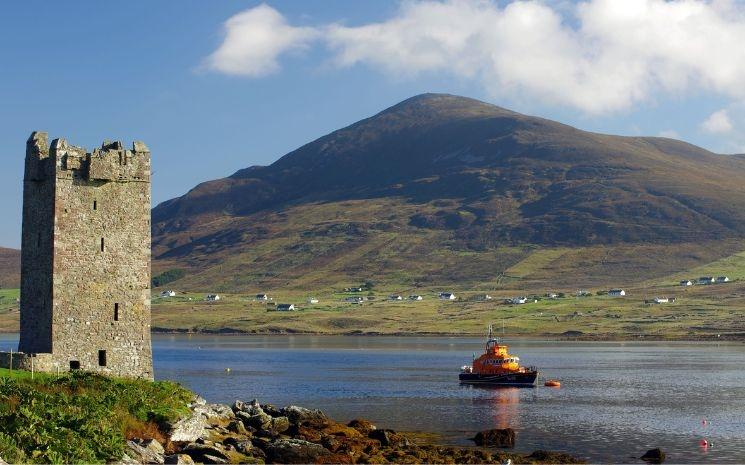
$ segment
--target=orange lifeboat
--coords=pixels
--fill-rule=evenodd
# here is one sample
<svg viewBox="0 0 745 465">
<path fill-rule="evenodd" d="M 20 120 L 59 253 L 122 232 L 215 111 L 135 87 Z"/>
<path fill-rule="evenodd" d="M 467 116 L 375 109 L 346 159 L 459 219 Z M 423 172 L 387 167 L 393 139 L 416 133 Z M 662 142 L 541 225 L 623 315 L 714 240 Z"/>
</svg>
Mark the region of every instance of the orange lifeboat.
<svg viewBox="0 0 745 465">
<path fill-rule="evenodd" d="M 561 385 L 560 381 L 556 380 L 547 380 L 544 384 L 544 386 L 549 387 L 561 387 Z"/>
<path fill-rule="evenodd" d="M 492 326 L 490 325 L 485 351 L 480 357 L 474 359 L 471 365 L 462 366 L 459 377 L 460 383 L 471 384 L 484 384 L 502 386 L 530 387 L 534 386 L 538 373 L 537 368 L 520 366 L 519 357 L 509 354 L 507 346 L 501 343 L 501 341 L 493 336 Z"/>
</svg>

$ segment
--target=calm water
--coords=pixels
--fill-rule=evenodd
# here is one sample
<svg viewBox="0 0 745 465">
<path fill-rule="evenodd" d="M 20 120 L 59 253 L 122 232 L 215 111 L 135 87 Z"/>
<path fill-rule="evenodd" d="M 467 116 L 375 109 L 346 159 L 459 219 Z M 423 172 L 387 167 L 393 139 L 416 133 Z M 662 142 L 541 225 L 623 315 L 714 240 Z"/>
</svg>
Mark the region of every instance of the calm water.
<svg viewBox="0 0 745 465">
<path fill-rule="evenodd" d="M 742 463 L 745 459 L 745 345 L 670 343 L 578 343 L 510 340 L 511 351 L 519 355 L 524 364 L 539 366 L 544 376 L 562 380 L 562 389 L 492 389 L 460 386 L 457 381 L 457 370 L 482 348 L 482 340 L 469 338 L 274 336 L 180 336 L 160 335 L 153 337 L 156 378 L 177 380 L 215 403 L 254 398 L 280 405 L 291 403 L 322 409 L 340 421 L 360 416 L 394 429 L 438 432 L 451 444 L 468 445 L 475 431 L 496 427 L 512 427 L 518 431 L 518 450 L 528 452 L 538 448 L 566 451 L 596 462 L 632 462 L 649 448 L 660 447 L 668 452 L 668 463 Z M 17 336 L 0 336 L 0 349 L 13 347 Z M 715 445 L 705 450 L 698 445 L 703 437 Z"/>
</svg>

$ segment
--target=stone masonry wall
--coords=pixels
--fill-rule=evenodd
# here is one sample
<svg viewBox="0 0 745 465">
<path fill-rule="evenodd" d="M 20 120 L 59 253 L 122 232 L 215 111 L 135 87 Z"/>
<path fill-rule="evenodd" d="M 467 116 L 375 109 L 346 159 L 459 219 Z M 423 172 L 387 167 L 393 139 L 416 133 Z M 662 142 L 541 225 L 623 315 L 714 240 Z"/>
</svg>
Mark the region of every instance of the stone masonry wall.
<svg viewBox="0 0 745 465">
<path fill-rule="evenodd" d="M 31 293 L 36 285 L 42 294 L 45 270 L 31 270 L 21 275 L 26 286 L 21 301 L 22 326 L 20 350 L 28 353 L 51 352 L 53 364 L 65 370 L 75 368 L 120 376 L 153 378 L 150 333 L 150 152 L 144 144 L 136 142 L 131 150 L 125 150 L 120 142 L 107 142 L 91 153 L 57 138 L 51 145 L 48 155 L 54 166 L 54 195 L 41 200 L 30 194 L 30 202 L 47 203 L 53 205 L 52 266 L 49 272 L 51 283 L 51 307 L 38 304 L 39 298 Z M 51 328 L 52 351 L 28 350 L 39 346 L 29 342 L 46 326 Z M 45 222 L 41 219 L 24 224 L 24 255 L 28 238 L 38 236 L 39 225 L 46 234 Z M 43 258 L 46 252 L 42 249 L 34 252 Z"/>
<path fill-rule="evenodd" d="M 24 370 L 29 371 L 38 371 L 51 372 L 66 371 L 53 354 L 47 353 L 33 354 L 31 355 L 19 352 L 0 352 L 0 368 L 7 368 Z"/>
<path fill-rule="evenodd" d="M 54 194 L 56 179 L 53 160 L 49 156 L 47 133 L 34 132 L 27 142 L 23 196 L 22 243 L 21 300 L 25 309 L 20 316 L 20 323 L 22 330 L 19 347 L 20 351 L 30 353 L 47 353 L 52 351 L 52 243 L 54 224 Z"/>
</svg>

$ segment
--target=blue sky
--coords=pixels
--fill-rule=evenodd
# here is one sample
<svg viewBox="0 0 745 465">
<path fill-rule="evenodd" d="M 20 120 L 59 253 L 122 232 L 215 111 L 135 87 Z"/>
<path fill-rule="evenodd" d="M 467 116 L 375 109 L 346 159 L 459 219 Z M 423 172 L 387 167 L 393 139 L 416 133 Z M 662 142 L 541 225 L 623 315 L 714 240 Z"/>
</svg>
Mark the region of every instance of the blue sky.
<svg viewBox="0 0 745 465">
<path fill-rule="evenodd" d="M 738 63 L 745 62 L 729 44 L 745 38 L 742 8 L 737 2 L 699 3 L 698 9 L 684 10 L 681 2 L 672 2 L 677 17 L 690 15 L 672 30 L 666 5 L 654 0 L 634 0 L 641 9 L 617 24 L 620 15 L 601 0 L 594 0 L 581 9 L 569 2 L 495 3 L 479 0 L 349 2 L 329 0 L 279 1 L 133 1 L 121 2 L 80 1 L 72 2 L 29 1 L 5 3 L 0 21 L 0 138 L 4 168 L 0 173 L 0 246 L 19 247 L 23 161 L 26 139 L 32 130 L 44 130 L 90 149 L 106 138 L 144 141 L 153 152 L 153 205 L 183 193 L 201 181 L 222 177 L 249 165 L 270 163 L 298 146 L 422 92 L 445 92 L 477 98 L 515 110 L 554 119 L 589 130 L 630 135 L 671 135 L 719 152 L 745 152 L 741 121 L 744 97 L 733 83 L 745 75 Z M 690 24 L 709 24 L 717 33 L 704 70 L 697 65 L 701 50 L 684 43 L 674 47 L 654 47 L 654 35 L 662 29 L 664 37 L 688 37 Z M 598 32 L 601 28 L 628 32 L 630 22 L 644 29 L 654 53 L 619 46 Z M 545 36 L 527 42 L 525 28 L 537 25 Z"/>
</svg>

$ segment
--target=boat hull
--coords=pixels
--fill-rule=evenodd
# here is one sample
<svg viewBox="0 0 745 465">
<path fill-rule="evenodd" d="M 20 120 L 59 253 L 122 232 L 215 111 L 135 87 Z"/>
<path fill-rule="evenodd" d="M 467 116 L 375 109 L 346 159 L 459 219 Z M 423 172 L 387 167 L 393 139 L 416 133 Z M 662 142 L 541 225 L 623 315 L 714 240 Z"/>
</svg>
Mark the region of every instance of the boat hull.
<svg viewBox="0 0 745 465">
<path fill-rule="evenodd" d="M 462 384 L 478 384 L 498 386 L 530 387 L 534 387 L 538 374 L 537 370 L 529 372 L 494 374 L 461 373 L 458 378 Z"/>
</svg>

